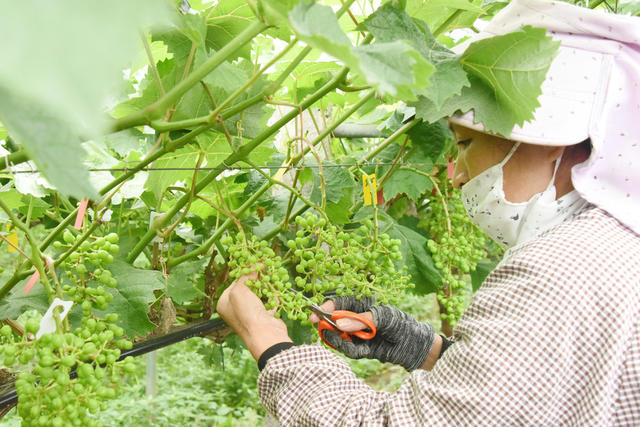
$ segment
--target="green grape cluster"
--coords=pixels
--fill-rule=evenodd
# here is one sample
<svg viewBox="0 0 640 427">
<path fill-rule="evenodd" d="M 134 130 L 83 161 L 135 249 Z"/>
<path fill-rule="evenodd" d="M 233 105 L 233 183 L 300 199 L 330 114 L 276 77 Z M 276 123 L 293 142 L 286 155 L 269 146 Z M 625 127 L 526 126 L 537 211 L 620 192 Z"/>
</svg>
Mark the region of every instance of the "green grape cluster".
<svg viewBox="0 0 640 427">
<path fill-rule="evenodd" d="M 405 289 L 413 286 L 405 268 L 397 270 L 394 262 L 402 259 L 399 241 L 384 233 L 378 234 L 373 221 L 367 220 L 358 228 L 348 231 L 339 228 L 312 213 L 296 218 L 297 230 L 296 237 L 286 242 L 291 254 L 287 258 L 297 274 L 292 282 L 289 278 L 288 270 L 284 267 L 282 258 L 276 255 L 266 241 L 260 241 L 254 236 L 247 242 L 242 238 L 226 236 L 222 242 L 229 247 L 230 278 L 234 279 L 253 272 L 258 276 L 256 280 L 250 280 L 246 283 L 260 297 L 266 300 L 265 307 L 282 309 L 290 319 L 306 319 L 309 313 L 304 309 L 308 304 L 301 293 L 316 303 L 322 303 L 326 293 L 351 294 L 362 296 L 374 296 L 381 302 L 388 303 Z"/>
<path fill-rule="evenodd" d="M 464 276 L 475 270 L 477 263 L 488 255 L 485 249 L 487 241 L 484 233 L 473 224 L 466 212 L 458 190 L 447 188 L 447 181 L 443 186 L 443 193 L 447 190 L 452 194 L 445 202 L 442 198 L 435 198 L 430 202 L 431 210 L 426 219 L 420 222 L 420 226 L 427 228 L 432 238 L 427 242 L 428 247 L 432 254 L 435 266 L 441 273 L 443 277 L 443 286 L 438 290 L 437 297 L 439 303 L 445 310 L 441 315 L 442 319 L 446 321 L 453 327 L 464 310 L 468 285 Z"/>
<path fill-rule="evenodd" d="M 334 292 L 339 295 L 352 294 L 359 296 L 375 296 L 380 302 L 388 303 L 404 289 L 413 286 L 405 268 L 397 270 L 394 262 L 403 259 L 400 250 L 400 241 L 382 233 L 378 234 L 373 221 L 368 219 L 359 227 L 350 231 L 340 229 L 314 214 L 310 213 L 305 216 L 295 218 L 299 228 L 294 239 L 288 240 L 287 245 L 293 253 L 297 275 L 294 280 L 297 287 L 309 295 L 317 302 L 322 302 L 325 293 Z"/>
<path fill-rule="evenodd" d="M 251 273 L 256 273 L 256 279 L 247 280 L 246 284 L 259 297 L 265 301 L 265 307 L 270 310 L 275 308 L 282 309 L 287 312 L 290 318 L 297 318 L 298 311 L 294 309 L 304 305 L 302 296 L 289 291 L 290 287 L 290 278 L 288 270 L 283 265 L 282 258 L 276 254 L 266 241 L 260 241 L 255 235 L 246 240 L 244 235 L 238 234 L 235 238 L 229 235 L 222 236 L 221 243 L 229 247 L 229 275 L 232 280 Z M 274 314 L 279 317 L 279 311 Z"/>
<path fill-rule="evenodd" d="M 26 426 L 94 426 L 101 425 L 90 416 L 104 406 L 104 401 L 116 397 L 118 385 L 123 375 L 134 370 L 133 360 L 129 357 L 119 362 L 121 351 L 131 349 L 133 343 L 125 337 L 123 329 L 117 325 L 118 316 L 115 312 L 99 317 L 93 310 L 106 310 L 113 297 L 103 286 L 116 287 L 117 282 L 106 268 L 118 250 L 118 236 L 114 232 L 104 237 L 91 238 L 91 242 L 85 241 L 69 256 L 64 265 L 67 275 L 75 284 L 63 286 L 65 300 L 71 299 L 82 308 L 81 325 L 72 331 L 66 321 L 58 321 L 56 331 L 34 339 L 40 325 L 38 319 L 28 319 L 25 324 L 25 335 L 17 338 L 7 326 L 0 329 L 0 359 L 8 368 L 18 363 L 24 367 L 15 384 L 18 395 L 18 412 Z M 56 246 L 60 248 L 69 247 L 76 242 L 76 238 L 68 231 L 63 234 L 64 242 L 57 242 Z"/>
</svg>

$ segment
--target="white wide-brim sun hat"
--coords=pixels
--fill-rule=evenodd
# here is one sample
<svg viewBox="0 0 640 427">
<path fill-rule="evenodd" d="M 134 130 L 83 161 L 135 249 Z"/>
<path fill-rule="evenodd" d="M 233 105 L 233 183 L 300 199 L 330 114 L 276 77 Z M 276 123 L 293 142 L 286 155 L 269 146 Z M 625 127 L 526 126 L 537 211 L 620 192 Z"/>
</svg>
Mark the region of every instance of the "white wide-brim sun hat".
<svg viewBox="0 0 640 427">
<path fill-rule="evenodd" d="M 549 36 L 561 42 L 558 53 L 551 64 L 539 98 L 540 106 L 534 111 L 534 119 L 514 128 L 508 139 L 527 143 L 552 146 L 563 146 L 576 144 L 591 139 L 592 151 L 590 159 L 572 169 L 572 183 L 583 198 L 608 212 L 640 235 L 640 18 L 606 13 L 559 2 L 540 0 L 514 0 L 494 17 L 484 30 L 456 49 L 463 50 L 473 41 L 513 32 L 526 25 L 545 28 Z M 472 110 L 449 118 L 451 122 L 483 132 L 485 126 L 476 122 Z"/>
</svg>

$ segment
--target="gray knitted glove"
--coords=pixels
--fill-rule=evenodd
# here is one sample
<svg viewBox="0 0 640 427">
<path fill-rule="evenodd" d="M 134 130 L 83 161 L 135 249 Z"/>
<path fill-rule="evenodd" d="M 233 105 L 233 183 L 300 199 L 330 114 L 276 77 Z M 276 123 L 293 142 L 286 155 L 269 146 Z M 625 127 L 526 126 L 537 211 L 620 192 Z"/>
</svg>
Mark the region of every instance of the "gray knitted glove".
<svg viewBox="0 0 640 427">
<path fill-rule="evenodd" d="M 373 321 L 377 328 L 377 335 L 372 340 L 363 340 L 352 336 L 353 341 L 343 340 L 337 332 L 328 330 L 324 332 L 324 339 L 334 347 L 349 357 L 355 359 L 364 358 L 375 359 L 400 365 L 409 371 L 419 368 L 425 361 L 433 345 L 435 334 L 434 328 L 426 323 L 421 323 L 408 314 L 394 307 L 386 305 L 374 305 L 375 298 L 366 297 L 356 300 L 355 296 L 334 296 L 328 299 L 334 301 L 336 310 L 347 310 L 359 313 L 371 311 L 373 315 Z"/>
</svg>

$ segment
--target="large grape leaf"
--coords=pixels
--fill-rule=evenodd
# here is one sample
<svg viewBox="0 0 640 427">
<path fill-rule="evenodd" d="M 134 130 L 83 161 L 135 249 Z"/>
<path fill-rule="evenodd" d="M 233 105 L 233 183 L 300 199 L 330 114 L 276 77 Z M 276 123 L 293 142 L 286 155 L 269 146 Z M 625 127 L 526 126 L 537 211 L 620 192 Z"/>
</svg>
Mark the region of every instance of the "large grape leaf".
<svg viewBox="0 0 640 427">
<path fill-rule="evenodd" d="M 385 200 L 391 200 L 400 194 L 404 194 L 412 200 L 417 201 L 420 196 L 426 191 L 432 188 L 431 181 L 426 177 L 408 170 L 396 170 L 384 184 L 383 188 Z"/>
<path fill-rule="evenodd" d="M 423 169 L 426 172 L 432 172 L 429 168 L 429 161 L 433 164 L 440 162 L 444 153 L 447 151 L 454 138 L 445 120 L 440 120 L 434 123 L 430 123 L 422 122 L 410 129 L 407 133 L 413 146 L 418 149 L 409 160 L 410 163 L 424 164 Z"/>
<path fill-rule="evenodd" d="M 382 93 L 404 99 L 415 99 L 414 90 L 419 90 L 429 85 L 429 76 L 435 71 L 435 67 L 420 55 L 416 49 L 404 41 L 398 41 L 353 47 L 349 39 L 341 28 L 334 12 L 330 7 L 311 2 L 302 1 L 289 10 L 278 4 L 272 8 L 280 13 L 288 13 L 283 18 L 288 20 L 290 26 L 299 38 L 311 46 L 325 52 L 341 61 Z M 277 0 L 269 0 L 264 3 L 275 4 Z"/>
<path fill-rule="evenodd" d="M 354 194 L 355 188 L 353 187 L 348 187 L 344 190 L 342 198 L 337 203 L 327 203 L 325 210 L 325 212 L 332 223 L 342 225 L 349 223 L 354 203 Z"/>
<path fill-rule="evenodd" d="M 140 47 L 140 32 L 152 23 L 168 23 L 170 14 L 167 2 L 115 0 L 108 2 L 89 2 L 26 0 L 3 4 L 0 20 L 0 53 L 4 66 L 0 68 L 0 119 L 17 142 L 24 147 L 50 182 L 62 192 L 79 198 L 85 196 L 94 197 L 98 194 L 89 183 L 79 147 L 79 140 L 97 137 L 105 130 L 108 118 L 104 113 L 104 106 L 123 84 L 122 71 L 137 54 Z"/>
<path fill-rule="evenodd" d="M 425 22 L 417 19 L 412 19 L 404 10 L 394 7 L 392 3 L 387 3 L 381 7 L 364 22 L 368 30 L 375 36 L 377 41 L 388 42 L 399 40 L 406 40 L 426 59 L 436 67 L 436 71 L 431 75 L 430 80 L 432 84 L 424 89 L 421 94 L 440 106 L 444 100 L 455 94 L 459 94 L 463 87 L 469 85 L 466 74 L 461 65 L 459 56 L 452 52 L 442 45 L 434 38 Z"/>
<path fill-rule="evenodd" d="M 427 239 L 409 228 L 401 225 L 391 219 L 389 228 L 385 227 L 386 232 L 393 238 L 401 240 L 401 250 L 405 264 L 415 286 L 414 292 L 422 295 L 434 292 L 439 288 L 442 280 L 440 275 L 434 264 L 428 249 L 426 245 Z"/>
<path fill-rule="evenodd" d="M 403 157 L 402 162 L 417 170 L 428 174 L 432 172 L 434 163 L 443 161 L 443 154 L 447 147 L 447 143 L 453 139 L 445 121 L 439 121 L 432 124 L 421 122 L 408 131 L 412 146 L 404 151 L 408 154 Z M 405 194 L 411 199 L 415 201 L 426 191 L 430 191 L 433 186 L 432 181 L 426 176 L 410 170 L 401 169 L 395 171 L 385 182 L 383 188 L 385 200 L 390 200 L 401 194 Z M 384 153 L 385 157 L 397 150 L 396 145 Z"/>
<path fill-rule="evenodd" d="M 470 86 L 463 89 L 461 95 L 448 98 L 440 109 L 430 100 L 422 96 L 416 104 L 416 116 L 430 122 L 449 116 L 458 111 L 465 112 L 473 109 L 476 122 L 482 122 L 486 130 L 508 137 L 516 124 L 521 125 L 526 121 L 532 119 L 534 110 L 540 105 L 537 99 L 541 92 L 541 85 L 560 44 L 547 36 L 544 29 L 526 26 L 515 32 L 482 40 L 472 43 L 462 56 L 462 65 L 469 75 Z"/>
<path fill-rule="evenodd" d="M 421 0 L 407 0 L 406 10 L 410 16 L 420 19 L 426 22 L 431 29 L 435 30 L 439 28 L 444 24 L 448 24 L 446 28 L 451 29 L 471 26 L 479 17 L 485 15 L 485 9 L 477 6 L 478 1 L 472 2 L 468 0 L 431 0 L 427 1 Z"/>
<path fill-rule="evenodd" d="M 30 157 L 36 164 L 40 173 L 46 177 L 48 181 L 63 193 L 78 198 L 84 197 L 97 198 L 98 194 L 89 181 L 89 174 L 83 163 L 85 153 L 80 144 L 80 139 L 72 124 L 49 108 L 41 104 L 37 100 L 19 96 L 14 92 L 2 86 L 0 81 L 0 119 L 4 123 L 13 139 L 21 144 Z"/>
<path fill-rule="evenodd" d="M 23 289 L 29 279 L 28 277 L 18 283 L 10 292 L 7 296 L 0 300 L 0 319 L 15 319 L 28 310 L 36 310 L 43 315 L 50 305 L 47 293 L 44 287 L 39 282 L 34 286 L 29 295 L 25 295 Z"/>
<path fill-rule="evenodd" d="M 138 269 L 117 258 L 108 268 L 118 282 L 117 288 L 106 288 L 115 296 L 109 307 L 109 312 L 116 312 L 119 317 L 118 323 L 125 331 L 126 335 L 132 338 L 136 335 L 144 335 L 152 330 L 155 326 L 148 318 L 150 304 L 157 300 L 154 291 L 165 288 L 165 280 L 159 271 Z"/>
<path fill-rule="evenodd" d="M 206 22 L 207 27 L 206 38 L 206 44 L 208 48 L 218 51 L 227 44 L 238 34 L 248 27 L 255 19 L 248 2 L 241 0 L 225 0 L 217 2 L 219 3 L 207 13 Z M 248 44 L 239 49 L 234 55 L 234 57 L 240 56 L 245 58 L 250 59 L 251 46 Z"/>
<path fill-rule="evenodd" d="M 472 288 L 474 292 L 478 290 L 490 272 L 494 270 L 498 263 L 489 260 L 485 259 L 478 262 L 475 270 L 470 272 L 472 283 Z"/>
</svg>

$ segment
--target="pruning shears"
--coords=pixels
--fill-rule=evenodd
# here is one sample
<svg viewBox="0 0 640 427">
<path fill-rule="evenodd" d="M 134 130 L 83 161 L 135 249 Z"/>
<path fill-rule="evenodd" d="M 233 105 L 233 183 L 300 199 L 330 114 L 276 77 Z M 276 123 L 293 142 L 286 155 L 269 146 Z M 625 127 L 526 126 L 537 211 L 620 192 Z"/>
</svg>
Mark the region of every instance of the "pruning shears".
<svg viewBox="0 0 640 427">
<path fill-rule="evenodd" d="M 341 339 L 352 341 L 352 335 L 364 340 L 368 340 L 374 338 L 377 332 L 376 327 L 373 322 L 362 314 L 346 310 L 336 310 L 330 313 L 324 310 L 317 304 L 300 292 L 290 288 L 292 292 L 300 294 L 309 304 L 305 307 L 312 311 L 321 319 L 318 325 L 319 334 L 324 343 L 333 349 L 334 347 L 324 339 L 324 331 L 329 330 L 340 333 Z M 350 332 L 342 331 L 335 322 L 344 318 L 350 318 L 364 323 L 368 329 Z"/>
</svg>

